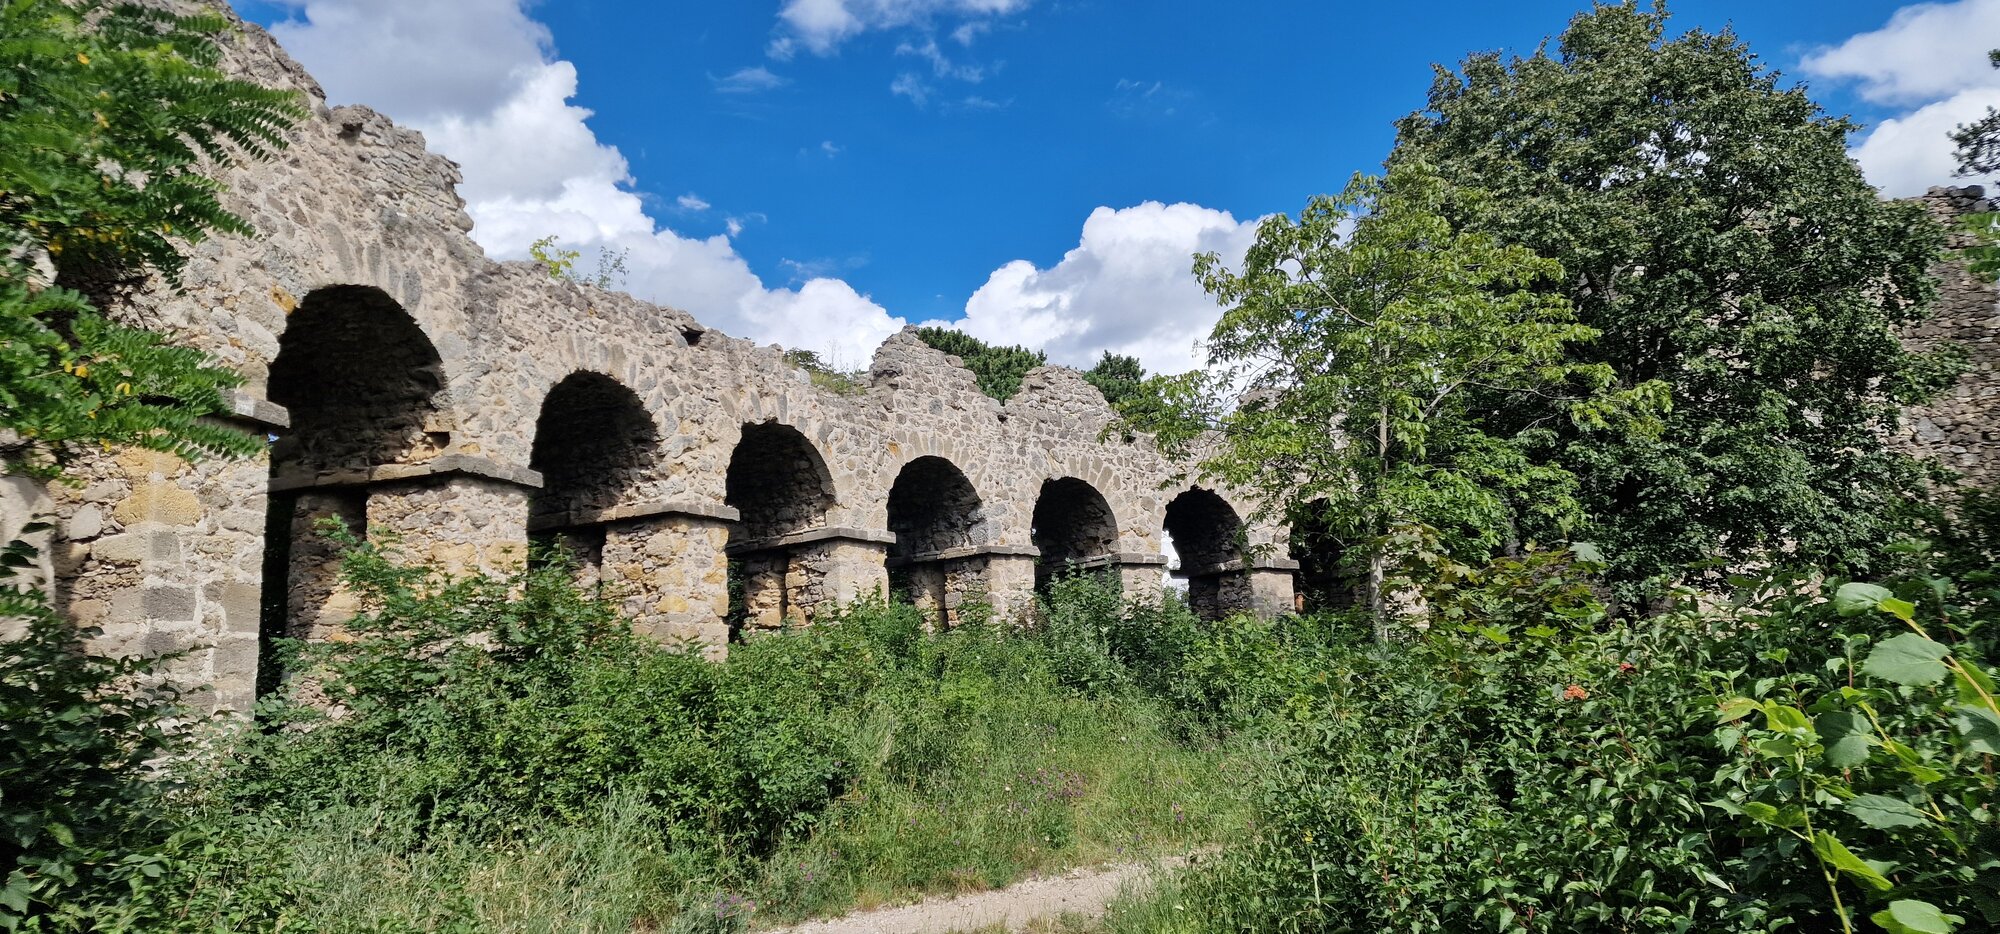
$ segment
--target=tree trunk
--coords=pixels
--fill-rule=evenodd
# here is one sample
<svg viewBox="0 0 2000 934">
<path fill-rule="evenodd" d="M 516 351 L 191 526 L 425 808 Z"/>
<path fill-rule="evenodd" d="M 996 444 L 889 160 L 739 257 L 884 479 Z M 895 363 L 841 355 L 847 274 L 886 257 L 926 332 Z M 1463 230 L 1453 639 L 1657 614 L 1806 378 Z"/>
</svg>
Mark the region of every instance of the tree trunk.
<svg viewBox="0 0 2000 934">
<path fill-rule="evenodd" d="M 1386 557 L 1379 547 L 1370 557 L 1367 585 L 1367 597 L 1369 609 L 1374 625 L 1374 634 L 1377 642 L 1388 642 L 1391 638 L 1384 588 Z"/>
<path fill-rule="evenodd" d="M 1377 642 L 1388 642 L 1391 637 L 1384 585 L 1386 562 L 1386 535 L 1389 523 L 1381 511 L 1378 500 L 1377 540 L 1370 556 L 1368 586 L 1369 607 Z M 1378 444 L 1378 484 L 1385 482 L 1389 460 L 1389 414 L 1386 404 L 1378 408 L 1377 440 Z"/>
</svg>

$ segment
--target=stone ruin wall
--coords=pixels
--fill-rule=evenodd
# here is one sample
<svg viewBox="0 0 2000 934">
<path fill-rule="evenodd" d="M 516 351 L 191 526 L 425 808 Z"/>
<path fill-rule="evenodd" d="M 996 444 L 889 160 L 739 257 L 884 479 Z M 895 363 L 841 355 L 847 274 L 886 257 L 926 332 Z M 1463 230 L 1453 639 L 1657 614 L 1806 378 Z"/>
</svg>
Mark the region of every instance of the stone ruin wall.
<svg viewBox="0 0 2000 934">
<path fill-rule="evenodd" d="M 899 544 L 888 515 L 892 485 L 910 462 L 935 456 L 960 471 L 980 502 L 976 524 L 908 567 L 920 598 L 948 624 L 968 598 L 988 598 L 1005 614 L 1027 606 L 1046 543 L 1035 540 L 1034 511 L 1045 482 L 1079 480 L 1103 497 L 1112 519 L 1107 553 L 1089 559 L 1140 594 L 1159 586 L 1168 504 L 1189 487 L 1161 488 L 1178 471 L 1144 438 L 1099 440 L 1113 416 L 1098 392 L 1071 369 L 1038 368 L 1005 404 L 981 394 L 969 370 L 904 331 L 881 346 L 860 392 L 842 395 L 816 386 L 777 349 L 709 330 L 684 312 L 551 278 L 539 265 L 491 262 L 471 239 L 454 164 L 425 150 L 421 137 L 363 106 L 327 107 L 318 85 L 260 29 L 246 25 L 232 41 L 231 66 L 256 81 L 305 91 L 313 109 L 277 160 L 228 171 L 229 205 L 257 228 L 256 238 L 217 238 L 195 249 L 181 289 L 143 294 L 128 318 L 213 354 L 249 379 L 234 408 L 237 424 L 277 436 L 278 476 L 267 459 L 187 465 L 167 455 L 118 450 L 80 465 L 77 484 L 43 490 L 59 524 L 50 554 L 60 605 L 76 621 L 102 629 L 92 648 L 111 653 L 183 653 L 172 673 L 180 682 L 209 685 L 199 704 L 245 710 L 254 695 L 268 606 L 287 607 L 286 633 L 323 637 L 354 607 L 330 573 L 331 548 L 305 531 L 315 516 L 336 515 L 373 536 L 394 532 L 408 557 L 463 571 L 518 567 L 532 535 L 576 542 L 591 581 L 601 581 L 645 633 L 721 647 L 729 636 L 727 581 L 731 550 L 768 582 L 752 608 L 757 626 L 809 621 L 814 604 L 851 599 L 887 587 Z M 1994 479 L 1994 288 L 1946 265 L 1938 319 L 1912 332 L 1911 340 L 1956 339 L 1970 346 L 1976 369 L 1946 400 L 1911 414 L 1901 442 L 1982 482 Z M 747 425 L 796 429 L 823 467 L 831 501 L 770 519 L 786 534 L 747 530 L 726 478 Z M 595 424 L 625 425 L 644 445 L 600 445 L 601 474 L 535 470 L 537 424 L 553 388 L 579 374 L 624 391 L 644 415 L 637 425 L 613 410 Z M 1250 557 L 1184 542 L 1200 559 L 1190 594 L 1210 609 L 1290 610 L 1296 564 L 1284 559 L 1285 528 L 1249 524 Z M 291 324 L 293 343 L 322 322 L 387 315 L 408 331 L 320 339 L 322 356 L 272 370 Z M 404 373 L 402 388 L 358 396 L 324 388 L 359 361 Z M 1955 189 L 1932 192 L 1939 211 L 1989 207 L 1977 194 Z M 267 567 L 267 539 L 295 541 L 283 567 Z M 1214 498 L 1245 519 L 1254 504 L 1222 490 Z M 309 422 L 319 426 L 309 445 L 294 440 Z M 432 357 L 405 352 L 427 342 Z"/>
<path fill-rule="evenodd" d="M 1901 443 L 1915 454 L 1931 457 L 1960 474 L 1963 483 L 1987 487 L 2000 480 L 2000 339 L 2000 296 L 1994 283 L 1977 279 L 1962 262 L 1946 261 L 1937 266 L 1938 294 L 1933 317 L 1907 334 L 1911 343 L 1924 347 L 1940 340 L 1955 341 L 1966 349 L 1972 369 L 1932 404 L 1912 410 L 1904 421 Z M 1949 228 L 1948 249 L 1962 249 L 1976 244 L 1973 235 L 1958 229 L 1958 218 L 1965 214 L 2000 210 L 2000 205 L 1977 186 L 1932 188 L 1922 200 L 1931 213 Z"/>
<path fill-rule="evenodd" d="M 1101 493 L 1116 521 L 1110 552 L 1094 557 L 1139 592 L 1160 586 L 1162 532 L 1174 469 L 1145 438 L 1098 440 L 1112 414 L 1097 391 L 1072 370 L 1039 368 L 1006 404 L 981 394 L 969 370 L 904 331 L 883 344 L 859 393 L 823 390 L 773 348 L 710 330 L 682 311 L 554 279 L 536 264 L 491 262 L 471 239 L 454 164 L 425 150 L 421 137 L 363 106 L 327 107 L 318 85 L 261 30 L 247 24 L 231 39 L 230 66 L 255 81 L 303 90 L 313 110 L 275 161 L 228 170 L 229 206 L 255 226 L 255 238 L 217 238 L 194 248 L 181 290 L 142 294 L 127 318 L 215 356 L 247 377 L 233 421 L 277 438 L 270 458 L 189 466 L 167 455 L 119 450 L 79 465 L 79 484 L 48 489 L 59 526 L 52 552 L 59 604 L 77 622 L 102 629 L 91 648 L 111 653 L 183 653 L 170 674 L 207 687 L 198 704 L 244 710 L 255 694 L 266 613 L 280 607 L 285 634 L 327 636 L 355 606 L 331 573 L 331 548 L 306 531 L 317 516 L 336 515 L 372 538 L 393 532 L 407 557 L 462 571 L 518 567 L 533 535 L 578 541 L 589 569 L 647 634 L 719 647 L 728 639 L 728 549 L 747 539 L 725 479 L 746 424 L 795 428 L 823 465 L 831 500 L 805 514 L 778 517 L 788 535 L 751 543 L 777 548 L 791 605 L 854 599 L 888 584 L 890 491 L 905 464 L 934 456 L 961 472 L 979 502 L 978 523 L 921 564 L 941 577 L 940 611 L 981 595 L 1009 614 L 1029 605 L 1038 551 L 1031 519 L 1044 482 L 1071 477 Z M 616 467 L 602 477 L 536 471 L 536 424 L 553 388 L 579 373 L 621 388 L 638 405 L 650 449 L 576 453 Z M 1267 614 L 1291 608 L 1290 561 L 1253 558 L 1237 571 Z M 1283 528 L 1251 524 L 1246 540 L 1282 556 Z M 368 371 L 398 378 L 388 389 L 353 382 Z M 1238 516 L 1251 517 L 1253 504 L 1224 492 Z"/>
</svg>

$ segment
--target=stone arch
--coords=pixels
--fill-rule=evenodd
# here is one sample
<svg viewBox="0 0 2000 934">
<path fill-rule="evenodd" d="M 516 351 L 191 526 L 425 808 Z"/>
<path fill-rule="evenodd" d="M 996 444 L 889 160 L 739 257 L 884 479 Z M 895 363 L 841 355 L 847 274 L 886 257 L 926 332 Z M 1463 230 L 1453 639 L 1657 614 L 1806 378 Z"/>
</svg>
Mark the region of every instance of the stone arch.
<svg viewBox="0 0 2000 934">
<path fill-rule="evenodd" d="M 1236 509 L 1214 491 L 1195 486 L 1178 495 L 1166 505 L 1164 531 L 1178 557 L 1178 567 L 1170 570 L 1173 576 L 1186 579 L 1187 597 L 1190 607 L 1204 618 L 1217 619 L 1251 607 L 1244 551 L 1248 533 Z"/>
<path fill-rule="evenodd" d="M 838 501 L 830 469 L 813 443 L 795 427 L 772 421 L 744 425 L 725 474 L 725 504 L 738 512 L 739 520 L 732 525 L 728 547 L 731 602 L 729 618 L 732 639 L 744 630 L 777 628 L 787 623 L 809 623 L 827 596 L 826 579 L 839 542 L 813 533 L 825 530 Z"/>
<path fill-rule="evenodd" d="M 1061 477 L 1047 480 L 1041 486 L 1033 511 L 1031 536 L 1038 552 L 1035 585 L 1037 592 L 1045 592 L 1056 576 L 1066 572 L 1111 567 L 1118 549 L 1119 526 L 1112 509 L 1105 497 L 1094 485 L 1075 477 Z"/>
<path fill-rule="evenodd" d="M 276 637 L 317 637 L 349 612 L 338 587 L 338 548 L 316 528 L 321 519 L 339 519 L 358 535 L 368 532 L 369 488 L 390 468 L 413 468 L 435 458 L 450 445 L 452 422 L 443 403 L 446 381 L 442 359 L 428 336 L 404 308 L 379 289 L 365 286 L 331 286 L 310 292 L 290 317 L 269 370 L 267 398 L 289 411 L 289 425 L 271 434 L 271 493 L 266 519 L 261 619 L 260 690 L 272 689 L 281 675 L 270 647 Z"/>
<path fill-rule="evenodd" d="M 528 467 L 541 475 L 543 486 L 531 496 L 528 527 L 542 545 L 559 544 L 570 551 L 588 583 L 594 580 L 601 565 L 606 525 L 617 506 L 626 505 L 657 471 L 661 454 L 661 436 L 641 397 L 623 383 L 598 371 L 576 371 L 555 384 L 544 396 L 535 425 Z"/>
<path fill-rule="evenodd" d="M 1333 530 L 1331 506 L 1326 499 L 1316 499 L 1294 510 L 1289 523 L 1288 556 L 1299 565 L 1296 575 L 1298 610 L 1308 613 L 1347 609 L 1357 605 L 1359 583 L 1347 561 L 1346 544 Z"/>
<path fill-rule="evenodd" d="M 990 557 L 980 546 L 987 545 L 990 534 L 981 498 L 962 470 L 944 457 L 928 455 L 912 459 L 900 469 L 887 499 L 887 526 L 895 541 L 890 545 L 887 563 L 892 593 L 903 595 L 915 605 L 933 614 L 938 625 L 949 627 L 959 622 L 961 608 L 968 599 L 982 599 L 986 590 L 986 569 Z"/>
</svg>

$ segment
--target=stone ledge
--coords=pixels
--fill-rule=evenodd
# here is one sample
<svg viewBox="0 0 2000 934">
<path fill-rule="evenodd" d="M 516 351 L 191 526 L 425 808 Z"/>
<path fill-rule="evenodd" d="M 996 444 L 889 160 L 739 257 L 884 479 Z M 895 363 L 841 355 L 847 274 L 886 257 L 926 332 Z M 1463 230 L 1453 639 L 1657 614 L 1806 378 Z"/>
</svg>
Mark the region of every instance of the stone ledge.
<svg viewBox="0 0 2000 934">
<path fill-rule="evenodd" d="M 747 541 L 727 546 L 724 553 L 732 555 L 783 549 L 825 541 L 837 541 L 861 544 L 889 545 L 894 543 L 896 537 L 889 532 L 848 527 L 828 527 L 779 536 Z"/>
<path fill-rule="evenodd" d="M 310 474 L 281 475 L 271 480 L 268 489 L 272 494 L 297 490 L 379 485 L 394 482 L 453 476 L 471 476 L 538 490 L 544 485 L 542 475 L 536 471 L 504 464 L 475 455 L 451 454 L 418 464 L 390 464 L 362 470 L 326 471 Z"/>
<path fill-rule="evenodd" d="M 1133 552 L 1120 552 L 1066 562 L 1066 567 L 1082 570 L 1091 570 L 1107 567 L 1125 567 L 1141 566 L 1164 567 L 1168 562 L 1164 556 Z"/>
<path fill-rule="evenodd" d="M 216 419 L 254 428 L 285 428 L 290 426 L 288 410 L 284 407 L 255 396 L 238 391 L 231 391 L 224 396 L 228 411 L 211 416 Z"/>
<path fill-rule="evenodd" d="M 894 568 L 912 565 L 964 559 L 974 557 L 1039 557 L 1039 550 L 1031 547 L 1007 545 L 974 545 L 897 557 L 890 557 L 885 563 L 887 567 Z"/>
<path fill-rule="evenodd" d="M 732 507 L 698 502 L 676 501 L 654 501 L 634 504 L 623 504 L 596 510 L 583 510 L 529 517 L 526 528 L 531 532 L 583 527 L 636 519 L 659 517 L 683 517 L 717 523 L 737 522 L 740 518 L 740 511 Z"/>
<path fill-rule="evenodd" d="M 1288 559 L 1267 558 L 1247 560 L 1237 559 L 1210 565 L 1194 567 L 1187 567 L 1171 572 L 1173 576 L 1186 578 L 1211 576 L 1230 573 L 1264 571 L 1296 571 L 1300 569 L 1300 562 Z"/>
</svg>

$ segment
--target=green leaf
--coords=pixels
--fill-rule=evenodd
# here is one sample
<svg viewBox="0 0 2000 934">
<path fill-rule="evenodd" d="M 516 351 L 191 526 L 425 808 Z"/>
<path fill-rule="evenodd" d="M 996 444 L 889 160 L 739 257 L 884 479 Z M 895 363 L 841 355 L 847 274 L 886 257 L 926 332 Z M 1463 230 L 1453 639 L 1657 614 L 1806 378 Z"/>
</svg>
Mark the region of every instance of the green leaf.
<svg viewBox="0 0 2000 934">
<path fill-rule="evenodd" d="M 2000 688 L 1996 688 L 1994 680 L 1981 666 L 1971 663 L 1962 663 L 1953 670 L 1958 689 L 1959 699 L 1966 704 L 1983 704 L 1987 698 L 2000 695 Z"/>
<path fill-rule="evenodd" d="M 2000 755 L 2000 715 L 1996 715 L 1991 709 L 1982 705 L 1960 704 L 1953 707 L 1953 722 L 1966 743 L 1966 748 L 1971 752 L 1989 755 Z"/>
<path fill-rule="evenodd" d="M 1847 801 L 1842 806 L 1849 813 L 1869 827 L 1880 830 L 1889 830 L 1926 825 L 1929 821 L 1927 815 L 1901 799 L 1875 794 L 1864 794 Z"/>
<path fill-rule="evenodd" d="M 1837 590 L 1833 602 L 1839 615 L 1843 617 L 1853 617 L 1873 611 L 1879 607 L 1884 600 L 1893 598 L 1893 593 L 1880 585 L 1857 582 L 1842 584 Z"/>
<path fill-rule="evenodd" d="M 1822 861 L 1840 871 L 1853 877 L 1858 881 L 1879 891 L 1886 891 L 1892 887 L 1892 883 L 1873 867 L 1858 857 L 1828 831 L 1819 831 L 1813 837 L 1813 848 Z"/>
<path fill-rule="evenodd" d="M 1955 915 L 1947 915 L 1929 903 L 1917 900 L 1902 899 L 1891 902 L 1887 908 L 1870 915 L 1871 920 L 1890 934 L 1951 934 L 1964 919 Z"/>
<path fill-rule="evenodd" d="M 1825 745 L 1824 758 L 1827 764 L 1836 768 L 1851 768 L 1867 761 L 1874 743 L 1872 727 L 1863 715 L 1852 711 L 1833 711 L 1816 718 L 1815 727 Z"/>
<path fill-rule="evenodd" d="M 1761 707 L 1766 716 L 1768 728 L 1777 731 L 1790 732 L 1794 731 L 1811 732 L 1811 724 L 1805 713 L 1798 708 L 1767 701 Z"/>
<path fill-rule="evenodd" d="M 1906 622 L 1913 621 L 1916 609 L 1914 604 L 1895 598 L 1885 598 L 1877 605 L 1880 609 Z"/>
<path fill-rule="evenodd" d="M 1906 686 L 1925 686 L 1937 684 L 1949 676 L 1949 669 L 1940 661 L 1951 653 L 1947 646 L 1915 633 L 1904 633 L 1878 644 L 1870 653 L 1864 665 L 1864 671 L 1872 676 Z"/>
<path fill-rule="evenodd" d="M 1738 720 L 1760 709 L 1759 703 L 1751 698 L 1737 697 L 1726 701 L 1721 704 L 1717 714 L 1718 721 L 1726 723 Z"/>
</svg>

